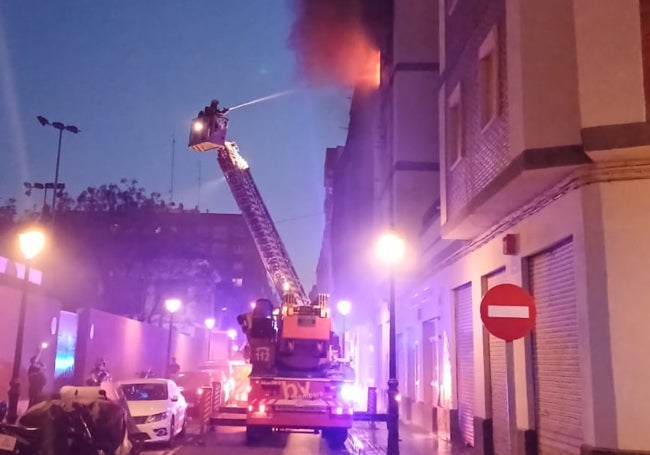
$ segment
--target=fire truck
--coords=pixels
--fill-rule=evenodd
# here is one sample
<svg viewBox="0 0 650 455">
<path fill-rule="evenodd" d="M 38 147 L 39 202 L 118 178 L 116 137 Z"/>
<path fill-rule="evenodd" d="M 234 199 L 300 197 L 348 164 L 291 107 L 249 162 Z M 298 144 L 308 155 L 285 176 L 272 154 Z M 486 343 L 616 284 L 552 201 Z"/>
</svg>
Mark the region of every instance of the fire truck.
<svg viewBox="0 0 650 455">
<path fill-rule="evenodd" d="M 348 364 L 338 361 L 338 341 L 333 332 L 327 295 L 322 294 L 310 299 L 306 294 L 250 172 L 248 165 L 241 155 L 235 142 L 225 140 L 229 120 L 226 116 L 228 109 L 220 109 L 216 100 L 203 109 L 192 122 L 188 147 L 198 152 L 217 151 L 218 162 L 255 243 L 275 295 L 257 300 L 253 309 L 237 318 L 249 344 L 249 361 L 252 365 L 245 424 L 247 443 L 259 441 L 274 431 L 311 431 L 321 434 L 332 448 L 339 448 L 343 446 L 353 421 L 353 402 L 355 398 L 354 373 Z"/>
</svg>

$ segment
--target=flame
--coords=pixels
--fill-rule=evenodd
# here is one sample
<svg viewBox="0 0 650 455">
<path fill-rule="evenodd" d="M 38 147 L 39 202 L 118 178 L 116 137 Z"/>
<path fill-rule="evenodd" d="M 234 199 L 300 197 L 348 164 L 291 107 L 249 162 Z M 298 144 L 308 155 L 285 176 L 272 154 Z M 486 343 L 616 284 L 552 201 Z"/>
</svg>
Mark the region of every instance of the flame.
<svg viewBox="0 0 650 455">
<path fill-rule="evenodd" d="M 324 1 L 304 0 L 296 0 L 296 9 L 297 17 L 288 43 L 296 53 L 300 73 L 303 78 L 314 83 L 333 83 L 351 86 L 360 84 L 376 87 L 379 83 L 378 74 L 380 54 L 363 19 L 362 8 L 358 1 L 344 0 L 328 0 Z"/>
<path fill-rule="evenodd" d="M 373 50 L 365 72 L 364 73 L 363 81 L 375 88 L 380 86 L 381 80 L 381 53 L 377 50 Z"/>
</svg>

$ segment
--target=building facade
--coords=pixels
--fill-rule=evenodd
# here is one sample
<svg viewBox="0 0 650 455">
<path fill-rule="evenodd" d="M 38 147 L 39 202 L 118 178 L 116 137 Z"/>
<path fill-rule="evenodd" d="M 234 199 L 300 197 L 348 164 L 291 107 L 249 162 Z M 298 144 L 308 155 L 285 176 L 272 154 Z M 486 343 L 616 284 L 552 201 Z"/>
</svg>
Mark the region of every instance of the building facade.
<svg viewBox="0 0 650 455">
<path fill-rule="evenodd" d="M 224 330 L 237 327 L 236 316 L 250 309 L 250 303 L 256 299 L 273 295 L 267 279 L 265 270 L 251 235 L 241 215 L 188 212 L 118 212 L 60 212 L 49 236 L 48 249 L 41 260 L 44 272 L 43 287 L 50 295 L 57 296 L 63 303 L 64 310 L 75 311 L 79 308 L 92 308 L 151 322 L 162 322 L 167 317 L 163 300 L 172 297 L 182 298 L 183 306 L 176 318 L 176 323 L 189 329 L 196 324 L 202 325 L 205 317 L 214 317 L 217 323 L 216 328 Z"/>
<path fill-rule="evenodd" d="M 649 217 L 650 171 L 648 108 L 650 96 L 649 5 L 645 0 L 553 0 L 541 2 L 529 0 L 395 0 L 387 10 L 392 24 L 382 45 L 383 71 L 378 93 L 376 130 L 384 136 L 365 153 L 374 162 L 374 204 L 364 222 L 376 231 L 391 226 L 404 236 L 411 252 L 396 273 L 398 377 L 402 396 L 401 418 L 477 448 L 478 453 L 513 454 L 536 453 L 545 454 L 614 453 L 650 451 L 650 436 L 642 429 L 650 408 L 647 385 L 650 372 L 638 354 L 650 341 L 650 333 L 645 327 L 645 304 Z M 479 306 L 485 292 L 502 282 L 524 287 L 536 301 L 537 319 L 532 333 L 509 344 L 489 334 L 480 319 Z M 376 341 L 357 349 L 376 351 L 375 384 L 384 384 L 387 378 L 386 274 L 374 267 L 373 298 L 368 307 L 376 317 L 370 324 Z M 355 245 L 342 233 L 349 249 Z"/>
</svg>

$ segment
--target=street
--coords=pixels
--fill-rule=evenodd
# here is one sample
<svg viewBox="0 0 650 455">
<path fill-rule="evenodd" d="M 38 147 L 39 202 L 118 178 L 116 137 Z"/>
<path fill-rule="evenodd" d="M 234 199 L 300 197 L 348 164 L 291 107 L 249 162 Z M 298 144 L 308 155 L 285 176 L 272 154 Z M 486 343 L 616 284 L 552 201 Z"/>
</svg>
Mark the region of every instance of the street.
<svg viewBox="0 0 650 455">
<path fill-rule="evenodd" d="M 385 455 L 387 434 L 385 425 L 379 424 L 373 430 L 366 422 L 355 424 L 346 443 L 346 449 L 336 451 L 330 450 L 324 440 L 318 435 L 306 433 L 275 433 L 273 438 L 265 443 L 250 447 L 246 446 L 243 427 L 223 427 L 212 433 L 208 433 L 203 445 L 198 437 L 198 432 L 188 431 L 188 435 L 179 441 L 173 449 L 152 446 L 143 452 L 144 455 L 214 455 L 218 454 L 235 455 L 245 454 L 274 455 L 313 455 L 317 454 L 346 455 L 360 454 L 367 455 Z M 407 455 L 422 455 L 434 453 L 440 455 L 475 455 L 474 449 L 439 440 L 429 433 L 408 425 L 400 425 L 400 453 Z"/>
<path fill-rule="evenodd" d="M 222 427 L 213 432 L 207 434 L 203 443 L 194 425 L 188 427 L 188 432 L 186 436 L 178 440 L 174 448 L 169 449 L 163 446 L 153 445 L 145 449 L 142 455 L 194 455 L 223 454 L 232 455 L 249 454 L 282 455 L 345 454 L 354 453 L 347 450 L 332 451 L 328 448 L 326 443 L 319 435 L 311 433 L 275 433 L 270 440 L 255 446 L 247 446 L 245 442 L 245 431 L 243 427 Z"/>
</svg>

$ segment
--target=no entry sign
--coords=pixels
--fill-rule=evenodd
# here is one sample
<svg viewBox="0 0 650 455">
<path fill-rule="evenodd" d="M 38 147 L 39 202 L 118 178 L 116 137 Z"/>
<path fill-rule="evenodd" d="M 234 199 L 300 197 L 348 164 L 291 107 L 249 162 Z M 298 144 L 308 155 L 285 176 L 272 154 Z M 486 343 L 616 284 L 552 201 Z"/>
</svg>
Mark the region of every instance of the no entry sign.
<svg viewBox="0 0 650 455">
<path fill-rule="evenodd" d="M 535 327 L 536 311 L 534 301 L 531 295 L 520 287 L 512 284 L 501 284 L 492 288 L 486 293 L 481 302 L 480 309 L 481 318 L 488 331 L 495 336 L 506 341 L 511 341 L 523 337 Z"/>
</svg>

